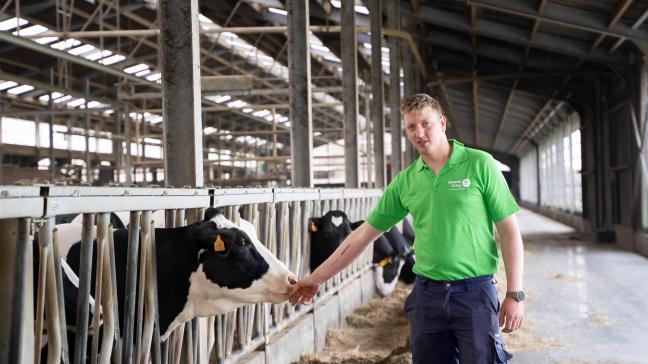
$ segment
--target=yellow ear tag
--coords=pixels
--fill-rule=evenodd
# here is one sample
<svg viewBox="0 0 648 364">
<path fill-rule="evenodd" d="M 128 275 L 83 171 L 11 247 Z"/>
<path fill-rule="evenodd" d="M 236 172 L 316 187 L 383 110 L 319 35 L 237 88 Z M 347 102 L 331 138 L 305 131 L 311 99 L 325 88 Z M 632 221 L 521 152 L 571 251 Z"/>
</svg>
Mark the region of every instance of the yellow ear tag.
<svg viewBox="0 0 648 364">
<path fill-rule="evenodd" d="M 311 222 L 310 228 L 311 232 L 317 232 L 318 230 L 316 224 L 313 222 Z"/>
<path fill-rule="evenodd" d="M 214 250 L 217 252 L 221 252 L 225 251 L 225 245 L 224 243 L 219 234 L 219 235 L 217 235 L 216 239 L 214 242 Z"/>
<path fill-rule="evenodd" d="M 385 266 L 391 262 L 391 257 L 386 257 L 388 258 L 385 258 L 378 263 L 378 264 L 380 267 L 384 267 Z"/>
</svg>

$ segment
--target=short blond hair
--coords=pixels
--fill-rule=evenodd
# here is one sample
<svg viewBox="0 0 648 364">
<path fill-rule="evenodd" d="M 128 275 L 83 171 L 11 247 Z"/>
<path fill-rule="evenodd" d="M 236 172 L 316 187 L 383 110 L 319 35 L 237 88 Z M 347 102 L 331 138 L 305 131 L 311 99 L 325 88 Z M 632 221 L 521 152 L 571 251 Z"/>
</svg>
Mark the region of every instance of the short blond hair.
<svg viewBox="0 0 648 364">
<path fill-rule="evenodd" d="M 441 105 L 437 99 L 426 94 L 416 94 L 403 99 L 400 105 L 400 110 L 401 114 L 405 114 L 418 112 L 422 111 L 425 107 L 429 107 L 433 110 L 435 110 L 441 115 L 443 115 L 443 111 Z"/>
</svg>

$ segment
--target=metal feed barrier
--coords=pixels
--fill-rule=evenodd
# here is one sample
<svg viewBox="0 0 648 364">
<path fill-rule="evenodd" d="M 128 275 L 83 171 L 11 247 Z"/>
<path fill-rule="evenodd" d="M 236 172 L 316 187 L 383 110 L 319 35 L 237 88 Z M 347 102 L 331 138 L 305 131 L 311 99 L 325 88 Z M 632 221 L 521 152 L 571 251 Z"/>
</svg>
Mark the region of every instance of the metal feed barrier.
<svg viewBox="0 0 648 364">
<path fill-rule="evenodd" d="M 259 239 L 300 278 L 309 272 L 310 243 L 307 220 L 331 209 L 345 210 L 352 221 L 364 218 L 380 196 L 381 190 L 331 189 L 199 189 L 177 188 L 73 187 L 44 186 L 36 187 L 0 186 L 0 309 L 0 363 L 38 363 L 45 360 L 49 363 L 82 363 L 89 357 L 91 363 L 215 363 L 232 362 L 256 350 L 263 350 L 277 334 L 371 267 L 372 254 L 370 248 L 352 265 L 326 283 L 314 303 L 296 309 L 290 305 L 261 303 L 242 307 L 232 312 L 214 317 L 194 319 L 177 328 L 165 343 L 161 343 L 157 320 L 157 291 L 154 236 L 152 228 L 182 226 L 200 220 L 206 207 L 225 207 L 227 217 L 236 223 L 240 213 L 258 229 Z M 61 262 L 59 252 L 62 243 L 53 238 L 56 217 L 69 214 L 83 214 L 81 233 L 76 239 L 81 241 L 79 291 L 76 314 L 75 352 L 69 352 L 66 331 Z M 119 326 L 115 271 L 115 259 L 109 212 L 130 211 L 126 287 L 123 328 Z M 32 264 L 33 249 L 38 249 L 40 257 L 38 267 Z M 94 248 L 97 262 L 95 275 L 90 271 Z M 94 304 L 89 306 L 91 282 L 95 285 Z M 41 358 L 41 347 L 47 342 L 47 358 Z M 33 246 L 34 235 L 38 233 L 38 247 Z M 38 286 L 33 285 L 38 275 Z"/>
</svg>

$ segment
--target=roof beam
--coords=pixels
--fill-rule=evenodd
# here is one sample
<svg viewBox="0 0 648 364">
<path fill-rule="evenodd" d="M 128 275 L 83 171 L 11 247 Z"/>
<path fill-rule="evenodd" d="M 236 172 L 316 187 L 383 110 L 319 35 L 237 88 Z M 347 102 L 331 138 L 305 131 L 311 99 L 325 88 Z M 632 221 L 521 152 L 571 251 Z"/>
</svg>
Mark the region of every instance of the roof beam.
<svg viewBox="0 0 648 364">
<path fill-rule="evenodd" d="M 516 141 L 512 147 L 509 152 L 512 153 L 526 140 L 525 138 L 530 131 L 535 125 L 540 118 L 553 103 L 554 99 L 553 97 L 549 97 L 543 106 L 539 110 L 532 121 L 527 127 Z"/>
<path fill-rule="evenodd" d="M 623 55 L 619 56 L 615 55 L 609 55 L 599 49 L 588 52 L 590 46 L 584 42 L 560 37 L 543 33 L 537 33 L 533 40 L 529 41 L 528 36 L 528 30 L 520 27 L 505 24 L 481 18 L 477 20 L 474 28 L 476 34 L 516 44 L 533 47 L 577 58 L 584 58 L 606 64 L 612 63 L 621 64 L 628 64 L 628 58 Z M 420 15 L 421 20 L 430 23 L 464 32 L 470 32 L 470 25 L 467 23 L 464 15 L 441 9 L 427 6 L 421 8 Z"/>
<path fill-rule="evenodd" d="M 469 5 L 470 4 L 508 14 L 539 20 L 543 22 L 555 24 L 567 27 L 615 37 L 624 37 L 634 40 L 643 40 L 648 39 L 648 31 L 637 29 L 633 29 L 621 23 L 608 27 L 609 20 L 604 16 L 585 9 L 547 2 L 542 15 L 538 12 L 530 2 L 514 0 L 468 0 Z"/>
<path fill-rule="evenodd" d="M 518 84 L 518 79 L 516 79 L 511 86 L 505 107 L 503 109 L 495 136 L 493 140 L 492 149 L 495 149 L 506 119 L 511 102 Z M 540 23 L 539 19 L 535 19 L 534 24 L 531 31 L 529 35 L 529 42 L 526 46 L 523 55 L 523 60 L 519 68 L 519 73 L 523 73 L 525 69 L 529 60 L 528 58 L 530 53 L 531 47 L 531 42 L 538 30 Z M 538 6 L 538 12 L 540 15 L 543 11 L 546 4 L 546 0 L 541 0 Z"/>
<path fill-rule="evenodd" d="M 642 15 L 635 21 L 631 27 L 631 29 L 636 29 L 642 25 L 648 18 L 648 9 L 646 9 Z M 616 50 L 624 43 L 627 38 L 626 37 L 622 37 L 609 49 L 608 54 L 612 53 Z"/>
<path fill-rule="evenodd" d="M 478 146 L 480 145 L 479 132 L 479 106 L 478 89 L 478 85 L 477 74 L 476 70 L 473 70 L 472 92 L 473 104 L 474 131 L 475 137 L 475 145 Z"/>
</svg>

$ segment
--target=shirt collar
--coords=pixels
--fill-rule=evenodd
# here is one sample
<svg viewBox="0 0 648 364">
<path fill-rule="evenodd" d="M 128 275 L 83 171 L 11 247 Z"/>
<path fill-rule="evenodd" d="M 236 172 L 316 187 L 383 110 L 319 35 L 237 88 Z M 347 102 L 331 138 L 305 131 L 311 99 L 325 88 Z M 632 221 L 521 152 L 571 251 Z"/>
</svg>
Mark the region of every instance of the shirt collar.
<svg viewBox="0 0 648 364">
<path fill-rule="evenodd" d="M 448 162 L 450 165 L 454 165 L 459 164 L 464 161 L 467 157 L 466 151 L 464 145 L 459 141 L 454 139 L 450 139 L 449 142 L 453 146 L 452 150 L 451 155 Z M 416 162 L 416 171 L 421 171 L 425 168 L 428 167 L 423 160 L 420 155 Z"/>
</svg>

